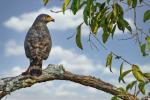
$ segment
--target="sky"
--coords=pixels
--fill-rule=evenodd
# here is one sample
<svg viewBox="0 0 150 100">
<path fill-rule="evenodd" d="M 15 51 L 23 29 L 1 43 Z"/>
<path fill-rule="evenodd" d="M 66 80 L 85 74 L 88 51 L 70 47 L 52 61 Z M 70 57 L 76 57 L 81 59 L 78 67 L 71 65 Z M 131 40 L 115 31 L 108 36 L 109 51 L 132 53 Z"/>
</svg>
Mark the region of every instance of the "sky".
<svg viewBox="0 0 150 100">
<path fill-rule="evenodd" d="M 75 37 L 68 40 L 67 37 L 68 37 L 75 33 L 75 27 L 83 21 L 82 16 L 82 8 L 75 17 L 70 11 L 66 11 L 64 16 L 62 13 L 53 13 L 49 11 L 52 10 L 58 11 L 61 10 L 61 6 L 62 2 L 53 0 L 52 0 L 45 8 L 40 0 L 12 0 L 14 1 L 6 0 L 0 0 L 0 13 L 1 11 L 0 20 L 0 67 L 0 77 L 15 76 L 20 74 L 27 69 L 30 61 L 26 58 L 23 45 L 26 33 L 31 26 L 35 19 L 38 15 L 43 13 L 51 15 L 55 19 L 55 23 L 49 23 L 48 26 L 52 39 L 52 50 L 49 57 L 43 64 L 43 69 L 49 64 L 63 64 L 66 70 L 79 74 L 84 75 L 91 75 L 99 78 L 107 82 L 109 82 L 119 87 L 124 85 L 118 83 L 119 67 L 122 62 L 121 60 L 113 60 L 112 73 L 105 66 L 105 60 L 108 53 L 112 51 L 120 55 L 126 59 L 130 62 L 139 65 L 142 70 L 146 72 L 150 72 L 150 57 L 142 57 L 138 46 L 133 40 L 123 41 L 118 40 L 124 38 L 131 36 L 127 31 L 123 34 L 122 32 L 117 29 L 115 32 L 115 36 L 113 40 L 110 38 L 106 44 L 106 47 L 110 50 L 106 51 L 96 40 L 92 39 L 98 47 L 98 50 L 91 48 L 88 42 L 88 34 L 89 34 L 87 26 L 83 25 L 82 30 L 82 36 L 83 50 L 81 50 L 76 46 L 75 41 Z M 16 91 L 7 96 L 7 100 L 50 100 L 48 99 L 57 100 L 110 100 L 111 95 L 98 90 L 75 83 L 67 81 L 59 81 L 57 80 L 34 85 L 34 86 Z M 147 29 L 150 25 L 149 22 L 145 23 L 145 27 L 142 22 L 142 18 L 145 8 L 139 8 L 138 11 L 137 22 L 143 29 Z M 133 23 L 132 12 L 127 12 L 125 17 L 133 29 L 135 28 Z M 126 79 L 127 83 L 134 79 L 130 74 Z M 128 69 L 131 67 L 125 63 L 124 69 Z M 99 30 L 100 35 L 98 37 L 101 39 L 102 30 Z"/>
</svg>

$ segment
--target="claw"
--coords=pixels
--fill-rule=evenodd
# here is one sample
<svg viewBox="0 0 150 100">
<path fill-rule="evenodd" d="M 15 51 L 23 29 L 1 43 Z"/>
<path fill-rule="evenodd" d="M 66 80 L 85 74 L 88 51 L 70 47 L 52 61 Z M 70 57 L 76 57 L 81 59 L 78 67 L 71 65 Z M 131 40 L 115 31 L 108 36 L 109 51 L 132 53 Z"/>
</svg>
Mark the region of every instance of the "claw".
<svg viewBox="0 0 150 100">
<path fill-rule="evenodd" d="M 38 76 L 42 75 L 42 71 L 38 69 L 34 69 L 30 70 L 30 73 L 28 73 L 32 76 Z"/>
<path fill-rule="evenodd" d="M 26 70 L 26 71 L 21 74 L 22 75 L 24 76 L 29 75 L 29 69 Z"/>
<path fill-rule="evenodd" d="M 42 70 L 38 69 L 29 69 L 21 74 L 24 76 L 29 75 L 33 76 L 37 76 L 37 77 L 41 75 L 42 75 Z"/>
</svg>

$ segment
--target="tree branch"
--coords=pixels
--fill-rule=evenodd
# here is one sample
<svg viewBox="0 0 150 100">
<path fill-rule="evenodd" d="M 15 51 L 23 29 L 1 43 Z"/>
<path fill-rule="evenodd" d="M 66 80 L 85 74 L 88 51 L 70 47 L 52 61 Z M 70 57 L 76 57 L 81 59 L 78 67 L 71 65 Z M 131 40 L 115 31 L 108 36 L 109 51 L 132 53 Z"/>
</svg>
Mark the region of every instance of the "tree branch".
<svg viewBox="0 0 150 100">
<path fill-rule="evenodd" d="M 35 84 L 38 83 L 49 81 L 56 80 L 67 80 L 81 84 L 85 86 L 89 86 L 113 95 L 119 96 L 121 98 L 125 100 L 138 100 L 140 99 L 136 98 L 132 95 L 128 93 L 125 94 L 127 95 L 123 95 L 116 89 L 118 88 L 112 85 L 113 84 L 107 83 L 105 82 L 100 79 L 90 76 L 86 76 L 74 74 L 68 71 L 65 71 L 65 70 L 62 65 L 54 65 L 50 64 L 47 68 L 43 70 L 42 75 L 38 77 L 34 77 L 29 75 L 25 76 L 19 75 L 20 76 L 10 77 L 0 79 L 0 99 L 14 91 L 18 90 L 22 88 L 30 87 Z M 129 99 L 130 98 L 132 99 Z"/>
</svg>

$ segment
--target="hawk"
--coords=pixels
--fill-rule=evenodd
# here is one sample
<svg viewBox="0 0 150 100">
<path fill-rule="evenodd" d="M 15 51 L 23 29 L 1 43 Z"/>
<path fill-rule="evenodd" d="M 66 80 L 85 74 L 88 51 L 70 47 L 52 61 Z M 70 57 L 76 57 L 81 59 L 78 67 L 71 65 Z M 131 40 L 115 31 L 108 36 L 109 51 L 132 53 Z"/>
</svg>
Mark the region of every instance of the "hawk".
<svg viewBox="0 0 150 100">
<path fill-rule="evenodd" d="M 24 46 L 26 57 L 29 58 L 30 62 L 29 68 L 24 72 L 21 74 L 23 75 L 40 76 L 42 73 L 42 61 L 47 59 L 51 50 L 52 44 L 51 37 L 48 29 L 46 25 L 49 22 L 54 22 L 54 19 L 50 16 L 46 14 L 40 14 L 35 20 L 33 24 L 29 30 L 27 34 L 24 42 Z"/>
</svg>

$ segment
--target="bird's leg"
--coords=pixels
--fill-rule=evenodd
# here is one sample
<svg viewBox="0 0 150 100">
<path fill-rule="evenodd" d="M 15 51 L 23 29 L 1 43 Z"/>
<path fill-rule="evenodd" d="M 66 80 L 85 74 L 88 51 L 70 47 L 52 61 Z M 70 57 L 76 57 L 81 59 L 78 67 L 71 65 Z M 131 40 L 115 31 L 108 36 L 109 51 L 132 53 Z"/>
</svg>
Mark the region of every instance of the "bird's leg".
<svg viewBox="0 0 150 100">
<path fill-rule="evenodd" d="M 29 75 L 30 70 L 29 72 L 30 65 L 29 67 L 26 71 L 21 74 L 24 75 Z"/>
<path fill-rule="evenodd" d="M 42 73 L 42 64 L 40 60 L 36 65 L 30 67 L 30 72 L 29 72 L 31 76 L 40 76 Z"/>
<path fill-rule="evenodd" d="M 23 75 L 26 76 L 24 75 L 29 75 L 30 73 L 31 62 L 34 60 L 31 59 L 30 61 L 30 65 L 26 71 L 21 74 Z"/>
<path fill-rule="evenodd" d="M 32 61 L 33 62 L 32 58 L 31 60 L 30 58 L 30 64 L 28 68 L 25 72 L 22 73 L 22 75 L 30 75 L 30 69 L 33 65 Z"/>
<path fill-rule="evenodd" d="M 29 74 L 32 76 L 40 76 L 42 73 L 42 60 L 38 59 L 33 59 L 35 60 L 31 60 L 29 70 Z"/>
<path fill-rule="evenodd" d="M 42 73 L 42 61 L 37 59 L 33 59 L 35 60 L 30 60 L 30 65 L 28 69 L 24 72 L 23 71 L 22 75 L 27 75 L 36 76 L 40 76 Z"/>
</svg>

